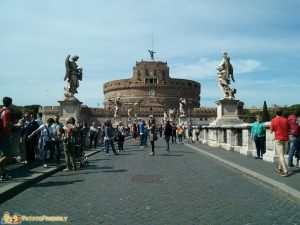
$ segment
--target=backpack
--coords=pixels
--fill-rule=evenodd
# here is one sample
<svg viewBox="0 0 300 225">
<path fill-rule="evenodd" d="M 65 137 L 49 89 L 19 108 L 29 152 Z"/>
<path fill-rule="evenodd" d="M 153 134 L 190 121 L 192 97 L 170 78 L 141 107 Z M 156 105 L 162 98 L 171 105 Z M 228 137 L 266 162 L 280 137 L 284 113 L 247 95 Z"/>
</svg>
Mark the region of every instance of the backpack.
<svg viewBox="0 0 300 225">
<path fill-rule="evenodd" d="M 184 131 L 181 127 L 179 128 L 178 129 L 178 134 L 181 135 L 182 135 Z"/>
<path fill-rule="evenodd" d="M 4 123 L 2 117 L 2 113 L 8 110 L 9 109 L 4 108 L 0 109 L 0 131 L 1 133 L 4 127 Z"/>
<path fill-rule="evenodd" d="M 77 140 L 78 133 L 76 127 L 75 129 L 74 125 L 70 124 L 67 124 L 66 127 L 65 131 L 67 132 L 65 132 L 66 136 L 66 142 L 69 144 L 75 144 Z"/>
</svg>

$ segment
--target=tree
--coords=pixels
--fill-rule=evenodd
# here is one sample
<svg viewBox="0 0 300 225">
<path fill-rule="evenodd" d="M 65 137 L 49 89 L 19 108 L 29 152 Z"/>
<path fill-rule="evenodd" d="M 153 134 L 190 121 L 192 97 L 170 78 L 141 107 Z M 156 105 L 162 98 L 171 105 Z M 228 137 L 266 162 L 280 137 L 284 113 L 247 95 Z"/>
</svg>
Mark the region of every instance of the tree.
<svg viewBox="0 0 300 225">
<path fill-rule="evenodd" d="M 262 116 L 262 120 L 263 122 L 270 121 L 270 116 L 268 110 L 266 101 L 264 101 L 263 108 Z"/>
</svg>

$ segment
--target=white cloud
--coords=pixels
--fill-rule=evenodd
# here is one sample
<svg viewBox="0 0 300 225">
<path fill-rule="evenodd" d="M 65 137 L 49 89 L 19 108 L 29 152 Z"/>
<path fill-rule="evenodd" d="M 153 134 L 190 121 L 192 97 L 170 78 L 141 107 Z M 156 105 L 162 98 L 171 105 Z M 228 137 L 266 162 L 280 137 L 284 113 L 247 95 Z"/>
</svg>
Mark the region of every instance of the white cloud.
<svg viewBox="0 0 300 225">
<path fill-rule="evenodd" d="M 234 69 L 234 74 L 241 74 L 246 73 L 257 72 L 257 71 L 262 69 L 262 62 L 261 62 L 257 60 L 250 59 L 244 60 L 241 59 L 241 60 L 232 61 L 232 65 Z"/>
<path fill-rule="evenodd" d="M 216 67 L 220 64 L 220 60 L 213 60 L 206 58 L 201 58 L 194 63 L 178 64 L 171 66 L 171 76 L 181 78 L 194 79 L 198 80 L 209 79 L 215 79 L 216 71 Z M 258 71 L 262 68 L 262 64 L 260 61 L 251 59 L 237 59 L 239 60 L 231 61 L 234 69 L 234 74 L 238 74 L 249 73 Z"/>
</svg>

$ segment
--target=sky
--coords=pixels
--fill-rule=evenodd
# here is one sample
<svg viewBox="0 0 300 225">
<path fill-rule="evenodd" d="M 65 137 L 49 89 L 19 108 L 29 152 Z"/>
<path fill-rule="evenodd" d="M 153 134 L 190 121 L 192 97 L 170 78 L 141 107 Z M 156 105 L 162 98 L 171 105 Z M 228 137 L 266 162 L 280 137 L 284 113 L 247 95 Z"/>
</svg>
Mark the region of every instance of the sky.
<svg viewBox="0 0 300 225">
<path fill-rule="evenodd" d="M 67 55 L 76 55 L 80 57 L 77 63 L 83 70 L 83 79 L 80 83 L 76 97 L 88 107 L 103 107 L 104 98 L 103 84 L 108 81 L 131 78 L 136 61 L 150 60 L 149 48 L 155 51 L 155 60 L 169 63 L 170 77 L 194 80 L 201 84 L 201 99 L 200 103 L 202 107 L 216 107 L 216 101 L 223 98 L 223 93 L 219 87 L 216 74 L 216 68 L 221 61 L 223 51 L 229 54 L 233 68 L 235 81 L 231 86 L 237 89 L 236 99 L 244 102 L 245 108 L 256 107 L 261 108 L 265 100 L 268 106 L 299 104 L 300 74 L 300 0 L 283 1 L 279 0 L 155 0 L 148 1 L 132 0 L 25 0 L 0 0 L 0 66 L 0 97 L 9 96 L 13 98 L 13 103 L 20 106 L 38 104 L 43 106 L 58 105 L 58 100 L 63 100 L 65 68 L 64 62 Z"/>
</svg>

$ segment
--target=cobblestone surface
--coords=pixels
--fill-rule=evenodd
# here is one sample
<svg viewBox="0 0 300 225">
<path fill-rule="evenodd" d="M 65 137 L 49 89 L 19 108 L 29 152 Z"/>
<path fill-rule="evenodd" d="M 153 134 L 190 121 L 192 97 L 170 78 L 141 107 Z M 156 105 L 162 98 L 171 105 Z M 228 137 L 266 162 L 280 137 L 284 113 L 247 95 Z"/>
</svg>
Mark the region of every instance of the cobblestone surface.
<svg viewBox="0 0 300 225">
<path fill-rule="evenodd" d="M 23 224 L 127 224 L 245 224 L 261 224 L 265 225 L 272 224 L 300 224 L 300 204 L 284 197 L 276 193 L 269 188 L 256 181 L 244 176 L 240 173 L 221 164 L 183 145 L 171 145 L 171 152 L 167 155 L 161 140 L 156 143 L 156 156 L 148 156 L 151 148 L 140 149 L 137 143 L 127 140 L 125 144 L 125 151 L 118 156 L 112 155 L 108 157 L 102 152 L 89 158 L 90 167 L 83 170 L 71 172 L 59 172 L 44 180 L 0 205 L 0 212 L 18 213 L 29 216 L 68 216 L 68 222 L 24 222 Z"/>
</svg>

